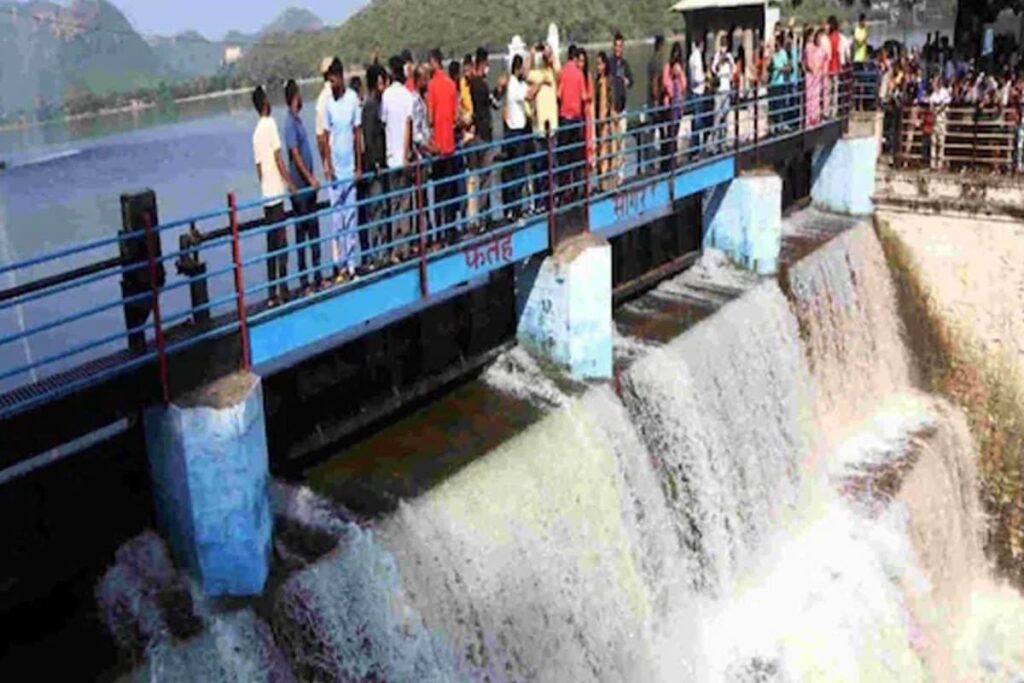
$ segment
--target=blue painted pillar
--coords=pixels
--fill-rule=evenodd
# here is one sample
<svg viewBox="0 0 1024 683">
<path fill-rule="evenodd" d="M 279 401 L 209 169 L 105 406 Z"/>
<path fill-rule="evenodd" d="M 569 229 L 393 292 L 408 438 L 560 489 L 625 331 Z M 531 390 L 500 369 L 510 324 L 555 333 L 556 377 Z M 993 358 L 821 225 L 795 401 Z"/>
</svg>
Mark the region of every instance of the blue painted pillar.
<svg viewBox="0 0 1024 683">
<path fill-rule="evenodd" d="M 611 246 L 605 239 L 592 234 L 586 234 L 564 241 L 551 257 L 530 260 L 517 270 L 518 340 L 525 348 L 568 372 L 576 380 L 606 379 L 612 378 L 612 285 Z"/>
<path fill-rule="evenodd" d="M 815 149 L 812 168 L 812 200 L 814 205 L 824 210 L 845 215 L 860 216 L 870 215 L 873 211 L 872 196 L 874 192 L 878 150 L 878 142 L 876 136 L 845 136 L 831 146 Z"/>
<path fill-rule="evenodd" d="M 776 273 L 781 246 L 782 224 L 782 179 L 772 171 L 750 171 L 741 174 L 732 180 L 707 190 L 703 198 L 703 248 L 714 248 L 725 252 L 731 260 L 742 267 L 761 274 L 772 274 Z"/>
<path fill-rule="evenodd" d="M 147 451 L 153 481 L 158 522 L 179 564 L 188 569 L 208 595 L 253 595 L 262 592 L 268 574 L 271 552 L 272 517 L 269 500 L 268 454 L 260 379 L 251 373 L 241 372 L 221 379 L 168 405 L 148 409 L 144 416 Z"/>
</svg>

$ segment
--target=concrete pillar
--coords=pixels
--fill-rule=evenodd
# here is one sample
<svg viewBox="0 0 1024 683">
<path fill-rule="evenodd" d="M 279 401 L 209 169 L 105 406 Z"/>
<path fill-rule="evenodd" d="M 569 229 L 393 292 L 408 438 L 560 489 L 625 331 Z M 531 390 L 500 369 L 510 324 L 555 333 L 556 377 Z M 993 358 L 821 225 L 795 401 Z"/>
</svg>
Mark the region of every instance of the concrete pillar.
<svg viewBox="0 0 1024 683">
<path fill-rule="evenodd" d="M 703 247 L 722 250 L 738 265 L 761 274 L 775 274 L 781 247 L 782 223 L 782 179 L 772 171 L 751 171 L 743 173 L 731 181 L 717 186 L 705 192 L 703 199 Z"/>
<path fill-rule="evenodd" d="M 878 145 L 877 140 L 873 135 L 843 137 L 830 147 L 819 148 L 815 151 L 812 167 L 812 200 L 814 205 L 824 210 L 845 215 L 860 216 L 870 215 L 873 211 L 872 197 L 874 193 Z"/>
<path fill-rule="evenodd" d="M 604 239 L 592 234 L 584 234 L 570 239 L 561 244 L 553 255 L 529 261 L 517 270 L 518 340 L 525 348 L 567 371 L 572 378 L 579 380 L 612 378 L 612 288 L 611 245 Z"/>
<path fill-rule="evenodd" d="M 262 591 L 268 575 L 271 552 L 272 516 L 269 501 L 268 453 L 260 378 L 242 371 L 211 384 L 168 405 L 148 409 L 144 416 L 147 451 L 153 481 L 158 522 L 179 564 L 188 569 L 208 595 L 255 595 Z"/>
</svg>

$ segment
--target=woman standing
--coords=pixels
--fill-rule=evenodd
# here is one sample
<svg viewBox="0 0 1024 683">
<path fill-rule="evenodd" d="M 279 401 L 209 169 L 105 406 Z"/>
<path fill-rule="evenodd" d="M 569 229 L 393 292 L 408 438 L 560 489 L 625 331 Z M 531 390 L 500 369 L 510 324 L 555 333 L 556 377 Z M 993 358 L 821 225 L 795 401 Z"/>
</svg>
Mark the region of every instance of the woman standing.
<svg viewBox="0 0 1024 683">
<path fill-rule="evenodd" d="M 597 53 L 596 62 L 596 73 L 594 81 L 594 106 L 596 153 L 595 157 L 599 187 L 603 190 L 610 190 L 614 184 L 613 173 L 614 169 L 612 156 L 614 149 L 613 141 L 612 112 L 610 102 L 611 91 L 610 86 L 608 56 L 602 51 Z"/>
<path fill-rule="evenodd" d="M 670 115 L 668 128 L 666 132 L 668 143 L 665 147 L 669 158 L 663 160 L 663 165 L 667 165 L 676 156 L 680 124 L 683 114 L 686 95 L 687 84 L 683 59 L 683 52 L 681 42 L 675 41 L 671 48 L 669 61 L 664 68 L 662 77 L 663 89 L 662 105 L 667 107 Z"/>
<path fill-rule="evenodd" d="M 577 54 L 578 65 L 584 76 L 583 106 L 584 112 L 584 133 L 586 168 L 585 177 L 590 178 L 590 172 L 594 167 L 595 145 L 594 114 L 594 81 L 589 69 L 589 58 L 585 49 L 579 46 Z"/>
<path fill-rule="evenodd" d="M 824 56 L 816 40 L 815 28 L 807 26 L 804 33 L 804 60 L 805 88 L 805 126 L 810 127 L 820 124 L 821 108 L 822 86 L 819 68 Z"/>
</svg>

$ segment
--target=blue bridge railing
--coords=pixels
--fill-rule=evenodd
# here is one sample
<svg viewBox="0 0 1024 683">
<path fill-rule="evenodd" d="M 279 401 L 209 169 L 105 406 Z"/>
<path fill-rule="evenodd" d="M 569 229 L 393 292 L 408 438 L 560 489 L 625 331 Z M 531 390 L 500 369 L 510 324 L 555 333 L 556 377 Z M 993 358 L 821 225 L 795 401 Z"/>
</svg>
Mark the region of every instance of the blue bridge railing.
<svg viewBox="0 0 1024 683">
<path fill-rule="evenodd" d="M 420 153 L 401 171 L 372 174 L 277 198 L 239 202 L 229 193 L 222 208 L 160 224 L 154 210 L 141 212 L 141 220 L 111 237 L 71 245 L 13 263 L 0 264 L 0 273 L 23 283 L 0 292 L 0 315 L 33 323 L 0 330 L 0 359 L 23 358 L 0 365 L 0 419 L 143 365 L 155 363 L 165 400 L 169 393 L 169 356 L 224 335 L 240 335 L 239 367 L 263 366 L 309 341 L 295 338 L 290 327 L 299 319 L 328 335 L 427 298 L 556 245 L 561 225 L 612 235 L 629 228 L 630 203 L 664 204 L 732 178 L 737 155 L 847 119 L 851 109 L 873 106 L 874 88 L 869 79 L 845 73 L 743 92 L 727 91 L 689 99 L 683 108 L 659 107 L 597 121 L 568 123 L 541 134 L 510 134 L 493 143 L 468 145 L 445 159 Z M 265 207 L 278 200 L 293 210 L 265 214 Z M 81 267 L 61 271 L 65 263 L 91 260 Z M 164 275 L 174 265 L 178 276 Z"/>
</svg>

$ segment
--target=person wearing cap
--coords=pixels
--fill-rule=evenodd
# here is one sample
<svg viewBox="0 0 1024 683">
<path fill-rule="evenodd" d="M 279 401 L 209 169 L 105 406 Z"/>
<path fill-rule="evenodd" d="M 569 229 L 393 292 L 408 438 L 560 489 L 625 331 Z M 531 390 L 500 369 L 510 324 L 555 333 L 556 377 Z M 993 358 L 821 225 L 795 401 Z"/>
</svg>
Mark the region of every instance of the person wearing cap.
<svg viewBox="0 0 1024 683">
<path fill-rule="evenodd" d="M 332 180 L 326 172 L 330 153 L 326 141 L 325 121 L 327 104 L 333 97 L 328 72 L 334 58 L 325 56 L 320 63 L 320 72 L 324 80 L 324 84 L 317 98 L 315 112 L 315 136 L 319 155 L 325 171 L 325 179 L 328 183 Z"/>
</svg>

